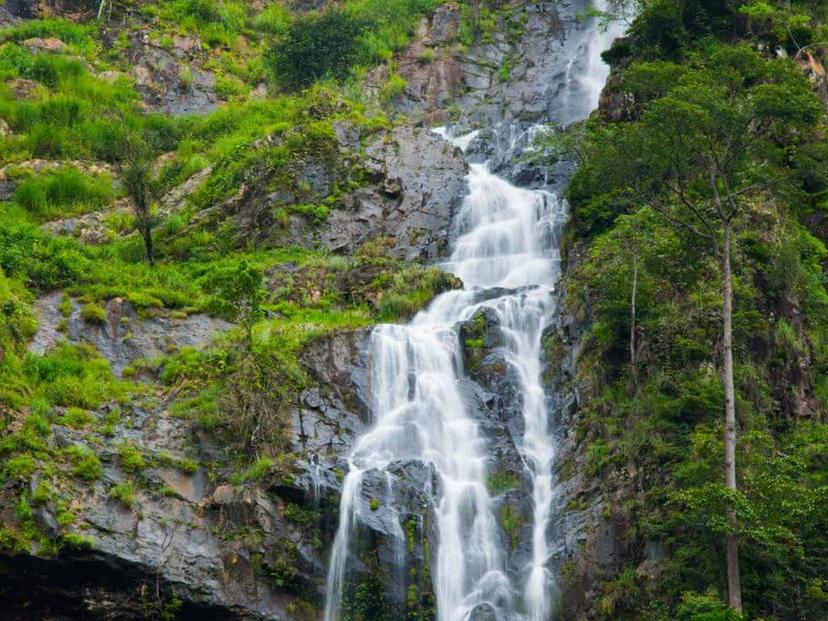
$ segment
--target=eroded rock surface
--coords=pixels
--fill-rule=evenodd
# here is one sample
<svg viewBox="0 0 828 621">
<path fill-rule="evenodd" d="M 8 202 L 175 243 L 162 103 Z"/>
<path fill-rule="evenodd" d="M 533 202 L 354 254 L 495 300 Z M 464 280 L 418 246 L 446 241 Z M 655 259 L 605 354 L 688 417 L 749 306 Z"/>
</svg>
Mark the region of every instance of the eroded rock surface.
<svg viewBox="0 0 828 621">
<path fill-rule="evenodd" d="M 110 363 L 114 372 L 119 375 L 123 369 L 137 360 L 152 360 L 184 347 L 201 347 L 231 326 L 228 322 L 201 314 L 195 314 L 177 318 L 162 315 L 141 317 L 133 303 L 119 298 L 111 298 L 105 305 L 106 317 L 100 322 L 87 320 L 82 317 L 82 303 L 70 298 L 66 311 L 61 309 L 64 294 L 58 290 L 37 301 L 36 308 L 39 321 L 39 328 L 29 347 L 33 353 L 43 354 L 64 339 L 74 343 L 84 342 L 92 344 Z"/>
</svg>

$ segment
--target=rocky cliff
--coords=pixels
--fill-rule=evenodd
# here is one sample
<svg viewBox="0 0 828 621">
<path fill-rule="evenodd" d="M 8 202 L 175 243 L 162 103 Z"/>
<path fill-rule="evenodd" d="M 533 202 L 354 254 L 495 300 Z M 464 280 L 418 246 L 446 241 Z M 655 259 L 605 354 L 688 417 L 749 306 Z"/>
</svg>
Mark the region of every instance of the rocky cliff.
<svg viewBox="0 0 828 621">
<path fill-rule="evenodd" d="M 235 325 L 201 310 L 173 311 L 136 298 L 110 296 L 101 308 L 71 290 L 44 294 L 35 305 L 39 326 L 28 347 L 35 354 L 51 352 L 60 341 L 93 349 L 118 377 L 136 383 L 139 393 L 78 412 L 60 407 L 30 476 L 4 479 L 2 524 L 17 524 L 16 497 L 40 498 L 41 490 L 58 488 L 37 501 L 26 523 L 35 525 L 43 543 L 26 550 L 5 545 L 0 557 L 2 619 L 109 619 L 186 618 L 303 620 L 319 618 L 330 546 L 336 527 L 345 459 L 354 438 L 367 427 L 369 392 L 365 346 L 371 321 L 359 320 L 360 326 L 328 330 L 304 342 L 297 357 L 302 380 L 264 409 L 287 411 L 289 443 L 281 451 L 289 467 L 239 470 L 235 445 L 182 413 L 182 396 L 191 397 L 194 380 L 184 373 L 167 381 L 180 352 L 203 352 L 202 365 L 225 364 L 210 352 Z M 265 280 L 271 295 L 316 303 L 332 294 L 380 309 L 405 261 L 435 262 L 451 243 L 451 221 L 465 193 L 466 160 L 461 152 L 428 130 L 435 125 L 453 124 L 456 134 L 482 129 L 466 151 L 473 162 L 489 158 L 498 172 L 523 185 L 561 190 L 572 167 L 564 163 L 549 171 L 516 159 L 530 141 L 533 123 L 570 120 L 565 77 L 575 51 L 583 44 L 580 3 L 504 2 L 468 31 L 467 6 L 449 1 L 421 20 L 411 41 L 394 59 L 406 87 L 389 101 L 395 122 L 379 128 L 337 119 L 319 141 L 294 147 L 291 134 L 282 128 L 190 176 L 159 199 L 160 214 L 166 218 L 193 214 L 180 234 L 232 231 L 231 246 L 279 249 L 287 246 L 341 255 L 349 266 L 280 260 Z M 401 463 L 397 478 L 410 482 L 389 496 L 383 480 L 367 481 L 362 500 L 370 517 L 356 535 L 361 568 L 354 574 L 351 607 L 366 618 L 432 618 L 434 605 L 430 574 L 436 532 L 427 489 L 433 474 L 427 467 Z M 515 440 L 521 435 L 520 395 L 498 348 L 500 334 L 494 318 L 482 312 L 461 328 L 469 377 L 464 389 L 478 406 L 479 423 L 495 457 L 490 467 L 511 570 L 518 573 L 529 557 L 531 502 Z M 175 114 L 210 112 L 218 102 L 210 60 L 216 50 L 193 35 L 155 41 L 151 23 L 129 34 L 120 53 L 131 67 L 136 87 L 148 109 Z M 593 567 L 616 563 L 614 524 L 602 519 L 602 502 L 577 479 L 579 448 L 571 437 L 559 474 L 566 490 L 551 540 L 562 542 L 559 564 L 586 563 L 565 601 L 576 602 L 589 596 Z M 581 326 L 564 314 L 548 338 L 550 404 L 563 436 L 577 410 L 577 385 L 571 382 Z M 116 203 L 104 210 L 44 222 L 43 230 L 97 246 L 130 236 L 111 224 L 129 211 L 129 203 Z M 57 6 L 18 2 L 2 8 L 16 18 L 28 19 L 39 12 L 90 11 L 92 6 Z M 198 189 L 223 180 L 238 173 L 219 200 L 200 201 Z M 392 68 L 385 63 L 365 76 L 365 90 L 380 92 Z M 399 576 L 379 572 L 404 544 L 407 561 Z M 2 176 L 7 199 L 15 195 L 24 163 Z M 372 263 L 378 240 L 399 263 Z M 46 455 L 71 456 L 57 468 L 72 468 L 71 477 L 55 472 Z M 291 149 L 288 163 L 267 159 L 284 148 Z M 322 218 L 306 209 L 330 198 Z M 10 414 L 7 430 L 20 431 L 23 418 Z M 482 607 L 472 618 L 489 620 L 495 612 Z M 291 311 L 280 306 L 269 318 L 277 321 Z M 575 503 L 588 504 L 586 510 L 565 511 Z M 318 3 L 300 3 L 296 10 L 314 9 Z"/>
</svg>

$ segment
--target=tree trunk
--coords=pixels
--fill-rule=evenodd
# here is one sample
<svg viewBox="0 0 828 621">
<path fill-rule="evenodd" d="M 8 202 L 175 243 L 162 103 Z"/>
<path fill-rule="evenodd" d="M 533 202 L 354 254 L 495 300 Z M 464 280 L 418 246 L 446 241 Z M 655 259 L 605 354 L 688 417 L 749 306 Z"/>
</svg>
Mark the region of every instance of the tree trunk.
<svg viewBox="0 0 828 621">
<path fill-rule="evenodd" d="M 638 386 L 637 363 L 637 357 L 636 352 L 637 348 L 636 339 L 636 303 L 638 275 L 638 263 L 637 248 L 633 253 L 633 267 L 632 284 L 631 301 L 630 320 L 631 324 L 630 329 L 630 337 L 629 342 L 631 374 L 636 390 Z"/>
<path fill-rule="evenodd" d="M 147 221 L 142 225 L 141 230 L 142 236 L 144 240 L 146 254 L 149 265 L 154 265 L 154 253 L 152 237 L 151 226 Z"/>
<path fill-rule="evenodd" d="M 730 259 L 730 224 L 725 223 L 723 229 L 722 260 L 723 284 L 723 378 L 725 390 L 725 463 L 726 485 L 728 489 L 737 490 L 736 467 L 736 435 L 735 394 L 733 369 L 732 322 L 732 279 Z M 726 558 L 728 589 L 728 606 L 741 613 L 742 605 L 737 534 L 733 532 L 726 537 Z M 736 516 L 732 510 L 728 510 L 727 517 L 731 529 L 735 531 L 737 524 Z"/>
</svg>

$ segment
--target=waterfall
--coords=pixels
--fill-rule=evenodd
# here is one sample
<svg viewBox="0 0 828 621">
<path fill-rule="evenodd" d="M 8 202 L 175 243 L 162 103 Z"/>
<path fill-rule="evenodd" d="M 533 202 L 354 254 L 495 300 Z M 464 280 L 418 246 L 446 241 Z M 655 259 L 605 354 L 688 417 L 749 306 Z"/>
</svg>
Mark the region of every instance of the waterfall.
<svg viewBox="0 0 828 621">
<path fill-rule="evenodd" d="M 466 621 L 475 606 L 484 602 L 493 608 L 499 621 L 550 621 L 553 578 L 549 570 L 551 544 L 547 539 L 555 498 L 553 470 L 556 449 L 542 381 L 541 332 L 553 319 L 556 304 L 555 285 L 560 276 L 559 234 L 566 217 L 566 204 L 552 192 L 518 188 L 493 174 L 485 163 L 470 165 L 469 193 L 455 219 L 453 252 L 442 267 L 462 279 L 464 289 L 443 293 L 405 325 L 378 325 L 370 338 L 372 427 L 359 438 L 349 457 L 349 470 L 343 483 L 338 527 L 329 567 L 325 621 L 342 620 L 342 590 L 347 578 L 347 559 L 355 526 L 371 516 L 358 492 L 370 472 L 388 473 L 393 464 L 415 461 L 429 464 L 435 474 L 432 497 L 439 540 L 432 565 L 437 621 Z M 532 487 L 532 531 L 530 560 L 525 568 L 507 568 L 502 536 L 487 485 L 487 447 L 460 382 L 465 374 L 458 326 L 484 308 L 496 315 L 502 339 L 501 354 L 517 378 L 524 429 L 518 448 Z M 617 33 L 604 32 L 593 26 L 578 48 L 580 73 L 572 65 L 567 72 L 568 89 L 578 106 L 567 105 L 570 120 L 583 117 L 595 106 L 608 70 L 600 61 L 600 53 Z M 443 128 L 440 133 L 464 150 L 476 138 L 476 132 L 452 139 Z"/>
</svg>

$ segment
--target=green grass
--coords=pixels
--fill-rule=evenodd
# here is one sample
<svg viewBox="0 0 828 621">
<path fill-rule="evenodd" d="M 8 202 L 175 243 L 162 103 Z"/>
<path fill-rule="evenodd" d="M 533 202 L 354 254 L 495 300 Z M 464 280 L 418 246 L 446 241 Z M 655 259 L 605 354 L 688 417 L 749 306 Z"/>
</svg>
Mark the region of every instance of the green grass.
<svg viewBox="0 0 828 621">
<path fill-rule="evenodd" d="M 146 468 L 146 463 L 139 449 L 132 443 L 128 441 L 123 441 L 118 446 L 118 457 L 121 468 L 128 473 L 138 473 L 142 471 Z"/>
<path fill-rule="evenodd" d="M 103 473 L 102 465 L 98 457 L 94 451 L 83 445 L 76 444 L 66 449 L 65 454 L 71 465 L 71 473 L 80 478 L 88 481 L 92 481 L 100 479 Z"/>
<path fill-rule="evenodd" d="M 135 489 L 133 483 L 129 481 L 113 485 L 108 492 L 109 497 L 117 501 L 126 508 L 133 508 L 135 504 Z"/>
<path fill-rule="evenodd" d="M 248 482 L 257 481 L 263 478 L 271 471 L 274 466 L 274 462 L 268 458 L 258 458 L 251 466 L 245 470 L 234 474 L 230 477 L 230 482 L 235 485 L 242 485 Z"/>
<path fill-rule="evenodd" d="M 36 219 L 43 221 L 79 215 L 90 211 L 94 211 L 110 204 L 115 199 L 115 191 L 110 175 L 90 175 L 70 167 L 41 175 L 25 178 L 15 190 L 14 202 L 34 215 Z"/>
<path fill-rule="evenodd" d="M 69 407 L 60 419 L 63 424 L 74 429 L 83 429 L 92 424 L 96 420 L 93 414 L 87 410 L 77 407 Z"/>
<path fill-rule="evenodd" d="M 30 355 L 24 360 L 23 369 L 25 377 L 29 382 L 35 395 L 48 403 L 60 406 L 94 409 L 110 399 L 125 397 L 132 390 L 130 385 L 115 378 L 107 361 L 99 356 L 92 346 L 84 344 L 74 346 L 62 342 L 55 349 L 45 356 Z"/>
<path fill-rule="evenodd" d="M 81 318 L 86 322 L 91 324 L 104 325 L 106 324 L 107 314 L 105 309 L 101 306 L 93 302 L 82 305 L 80 313 Z"/>
</svg>

